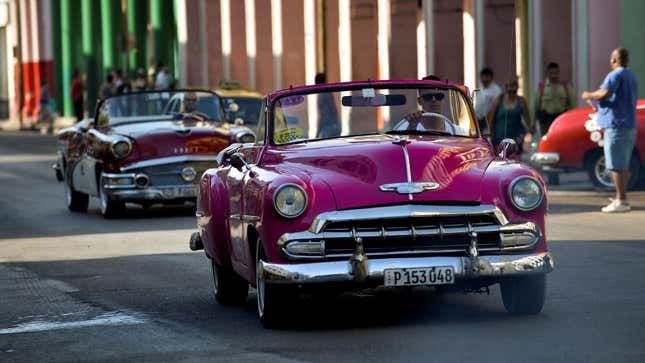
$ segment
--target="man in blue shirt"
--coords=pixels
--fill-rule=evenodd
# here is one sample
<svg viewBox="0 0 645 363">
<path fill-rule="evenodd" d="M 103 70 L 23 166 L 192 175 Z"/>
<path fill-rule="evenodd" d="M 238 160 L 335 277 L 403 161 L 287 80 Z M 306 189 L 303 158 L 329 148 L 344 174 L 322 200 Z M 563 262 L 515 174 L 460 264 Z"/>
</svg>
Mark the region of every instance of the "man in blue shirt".
<svg viewBox="0 0 645 363">
<path fill-rule="evenodd" d="M 598 101 L 597 113 L 598 111 L 597 125 L 604 130 L 604 150 L 606 166 L 611 172 L 616 190 L 616 198 L 607 206 L 601 209 L 605 213 L 626 212 L 631 209 L 626 197 L 627 183 L 629 179 L 629 167 L 636 136 L 636 119 L 637 81 L 634 75 L 627 67 L 629 59 L 628 52 L 625 48 L 617 48 L 611 53 L 610 66 L 612 70 L 605 78 L 599 89 L 593 92 L 584 91 L 580 98 L 587 100 L 594 100 Z"/>
</svg>

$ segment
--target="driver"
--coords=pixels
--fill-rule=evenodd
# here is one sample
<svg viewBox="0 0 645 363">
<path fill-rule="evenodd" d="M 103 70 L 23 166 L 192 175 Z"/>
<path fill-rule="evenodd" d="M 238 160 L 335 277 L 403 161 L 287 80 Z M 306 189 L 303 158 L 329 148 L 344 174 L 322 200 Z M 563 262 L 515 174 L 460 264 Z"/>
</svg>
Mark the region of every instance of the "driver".
<svg viewBox="0 0 645 363">
<path fill-rule="evenodd" d="M 402 129 L 423 131 L 427 130 L 452 131 L 454 127 L 450 122 L 443 117 L 437 116 L 442 115 L 443 107 L 447 95 L 445 91 L 440 89 L 419 89 L 417 101 L 422 110 L 407 115 L 397 128 Z M 427 115 L 429 113 L 438 115 Z"/>
<path fill-rule="evenodd" d="M 201 112 L 197 111 L 197 106 L 199 102 L 199 98 L 195 92 L 185 92 L 182 103 L 183 108 L 183 112 L 176 115 L 175 116 L 176 119 L 193 119 L 199 121 L 205 121 L 209 116 Z"/>
</svg>

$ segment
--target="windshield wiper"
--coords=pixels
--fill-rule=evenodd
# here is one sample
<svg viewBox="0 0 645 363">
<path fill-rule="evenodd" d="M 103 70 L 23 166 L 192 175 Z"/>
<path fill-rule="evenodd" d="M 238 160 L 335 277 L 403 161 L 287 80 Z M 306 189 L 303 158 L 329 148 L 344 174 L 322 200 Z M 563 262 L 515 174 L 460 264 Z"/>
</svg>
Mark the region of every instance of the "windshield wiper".
<svg viewBox="0 0 645 363">
<path fill-rule="evenodd" d="M 436 130 L 391 130 L 384 133 L 386 134 L 397 135 L 405 134 L 424 135 L 444 135 L 457 136 L 449 132 L 440 131 Z"/>
</svg>

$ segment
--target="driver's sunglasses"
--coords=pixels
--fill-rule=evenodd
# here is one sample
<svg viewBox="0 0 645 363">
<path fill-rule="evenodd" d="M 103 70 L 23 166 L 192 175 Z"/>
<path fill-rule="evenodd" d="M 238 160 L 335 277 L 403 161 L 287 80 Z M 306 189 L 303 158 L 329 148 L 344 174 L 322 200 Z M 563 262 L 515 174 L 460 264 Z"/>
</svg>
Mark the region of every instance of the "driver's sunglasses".
<svg viewBox="0 0 645 363">
<path fill-rule="evenodd" d="M 429 101 L 433 100 L 440 101 L 444 99 L 445 95 L 444 93 L 426 93 L 419 96 L 425 101 Z"/>
</svg>

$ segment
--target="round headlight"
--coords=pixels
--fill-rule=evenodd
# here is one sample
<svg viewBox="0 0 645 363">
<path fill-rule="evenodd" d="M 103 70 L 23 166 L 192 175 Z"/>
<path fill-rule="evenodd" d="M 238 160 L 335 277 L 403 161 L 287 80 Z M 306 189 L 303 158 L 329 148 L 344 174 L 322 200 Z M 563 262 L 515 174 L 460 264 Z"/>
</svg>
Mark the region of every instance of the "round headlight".
<svg viewBox="0 0 645 363">
<path fill-rule="evenodd" d="M 274 209 L 282 216 L 288 218 L 295 218 L 302 214 L 307 205 L 307 196 L 304 190 L 300 187 L 294 184 L 286 184 L 279 187 L 275 193 L 273 199 Z"/>
<path fill-rule="evenodd" d="M 125 140 L 121 139 L 123 140 L 118 140 L 112 143 L 111 148 L 111 150 L 113 154 L 116 158 L 123 158 L 130 154 L 132 147 L 131 143 L 129 141 Z"/>
<path fill-rule="evenodd" d="M 523 211 L 530 211 L 536 209 L 542 201 L 544 194 L 544 190 L 538 181 L 531 177 L 523 176 L 517 178 L 510 184 L 509 191 L 510 199 L 515 207 Z"/>
</svg>

